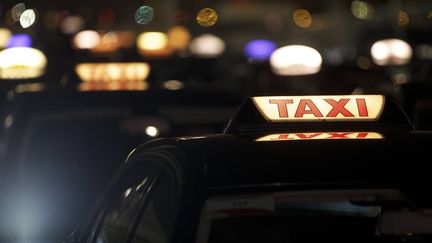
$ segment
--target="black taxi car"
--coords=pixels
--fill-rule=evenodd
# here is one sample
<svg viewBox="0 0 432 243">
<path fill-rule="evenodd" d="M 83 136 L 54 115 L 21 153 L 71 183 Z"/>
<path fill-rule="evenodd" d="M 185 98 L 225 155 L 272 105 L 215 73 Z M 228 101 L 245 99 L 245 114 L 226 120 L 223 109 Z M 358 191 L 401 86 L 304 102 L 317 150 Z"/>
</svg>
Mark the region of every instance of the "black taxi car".
<svg viewBox="0 0 432 243">
<path fill-rule="evenodd" d="M 408 118 L 396 103 L 382 95 L 349 95 L 344 96 L 290 96 L 254 97 L 245 101 L 227 127 L 224 133 L 199 137 L 183 137 L 155 140 L 144 144 L 135 149 L 110 183 L 94 208 L 71 235 L 67 242 L 95 242 L 99 243 L 126 242 L 303 242 L 431 242 L 432 228 L 429 166 L 432 132 L 414 131 Z"/>
</svg>

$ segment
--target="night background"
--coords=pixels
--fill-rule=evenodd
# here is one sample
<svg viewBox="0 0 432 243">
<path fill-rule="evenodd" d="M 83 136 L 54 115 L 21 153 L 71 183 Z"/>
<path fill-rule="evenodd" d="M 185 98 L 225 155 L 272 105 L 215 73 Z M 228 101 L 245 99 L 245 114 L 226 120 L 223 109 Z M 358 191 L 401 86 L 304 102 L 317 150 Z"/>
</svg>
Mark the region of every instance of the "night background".
<svg viewBox="0 0 432 243">
<path fill-rule="evenodd" d="M 155 138 L 177 136 L 196 136 L 213 133 L 220 133 L 246 97 L 261 95 L 315 95 L 384 94 L 399 102 L 417 130 L 432 130 L 432 1 L 336 0 L 323 1 L 245 0 L 210 0 L 86 1 L 1 1 L 0 9 L 0 242 L 61 242 L 91 207 L 108 180 L 132 150 L 140 144 Z"/>
</svg>

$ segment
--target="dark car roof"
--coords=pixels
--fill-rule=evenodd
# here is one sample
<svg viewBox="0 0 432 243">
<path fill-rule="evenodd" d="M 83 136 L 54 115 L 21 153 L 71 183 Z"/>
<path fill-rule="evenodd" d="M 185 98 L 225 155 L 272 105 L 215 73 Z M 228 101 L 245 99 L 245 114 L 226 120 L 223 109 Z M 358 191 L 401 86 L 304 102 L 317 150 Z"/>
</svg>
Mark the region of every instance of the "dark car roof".
<svg viewBox="0 0 432 243">
<path fill-rule="evenodd" d="M 362 140 L 343 139 L 339 140 L 316 140 L 257 142 L 250 139 L 251 135 L 246 136 L 226 134 L 211 135 L 203 137 L 167 139 L 162 139 L 141 145 L 132 155 L 132 158 L 151 147 L 171 145 L 176 146 L 191 157 L 198 157 L 198 162 L 203 169 L 202 173 L 205 178 L 206 188 L 211 190 L 226 189 L 240 189 L 277 186 L 312 187 L 316 188 L 349 187 L 410 188 L 420 188 L 427 179 L 427 158 L 429 151 L 428 147 L 432 138 L 432 132 L 407 131 L 383 134 L 384 139 Z"/>
</svg>

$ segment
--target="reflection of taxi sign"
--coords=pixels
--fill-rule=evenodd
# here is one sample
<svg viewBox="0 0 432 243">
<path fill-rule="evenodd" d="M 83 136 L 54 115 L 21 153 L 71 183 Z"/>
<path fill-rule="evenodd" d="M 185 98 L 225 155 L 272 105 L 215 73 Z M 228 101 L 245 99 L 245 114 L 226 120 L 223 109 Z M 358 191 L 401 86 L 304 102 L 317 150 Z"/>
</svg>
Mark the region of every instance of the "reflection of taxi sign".
<svg viewBox="0 0 432 243">
<path fill-rule="evenodd" d="M 260 142 L 265 141 L 280 141 L 301 140 L 319 140 L 342 139 L 381 139 L 384 137 L 380 133 L 372 132 L 311 132 L 309 133 L 287 133 L 273 134 L 261 137 L 255 140 Z"/>
<path fill-rule="evenodd" d="M 309 121 L 337 120 L 344 121 L 371 121 L 379 119 L 384 106 L 384 96 L 380 95 L 348 95 L 344 96 L 283 96 L 257 97 L 251 98 L 262 115 L 269 121 L 274 122 L 288 122 L 292 121 L 296 122 Z"/>
</svg>

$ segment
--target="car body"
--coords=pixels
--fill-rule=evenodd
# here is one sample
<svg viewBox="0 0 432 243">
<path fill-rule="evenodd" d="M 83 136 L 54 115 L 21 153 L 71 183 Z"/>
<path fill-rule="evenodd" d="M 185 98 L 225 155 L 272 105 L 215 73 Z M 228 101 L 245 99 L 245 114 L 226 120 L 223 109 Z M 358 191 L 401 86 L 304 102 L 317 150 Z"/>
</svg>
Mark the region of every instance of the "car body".
<svg viewBox="0 0 432 243">
<path fill-rule="evenodd" d="M 197 137 L 181 137 L 155 140 L 141 145 L 130 154 L 126 162 L 109 184 L 93 210 L 76 229 L 67 242 L 313 242 L 317 240 L 339 242 L 389 242 L 401 242 L 407 240 L 427 242 L 431 235 L 418 235 L 415 227 L 388 227 L 389 218 L 404 210 L 410 212 L 415 209 L 432 207 L 429 195 L 425 195 L 428 180 L 427 163 L 427 155 L 432 133 L 414 131 L 405 114 L 390 100 L 375 95 L 381 100 L 378 117 L 372 120 L 346 120 L 338 113 L 336 122 L 327 120 L 332 110 L 314 122 L 309 114 L 307 120 L 285 121 L 270 121 L 255 98 L 245 101 L 236 116 L 231 120 L 224 133 Z M 369 97 L 361 96 L 318 96 L 314 97 L 262 97 L 266 104 L 271 99 L 285 102 L 286 108 L 290 111 L 290 99 L 296 105 L 298 114 L 302 101 L 311 100 L 323 115 L 323 100 L 339 104 L 338 112 L 349 116 L 348 111 L 357 116 L 349 102 L 360 102 L 364 97 L 371 116 Z M 310 102 L 303 111 L 312 114 L 313 106 Z M 278 117 L 292 118 L 291 113 L 282 114 Z M 274 111 L 278 105 L 271 102 Z"/>
</svg>

